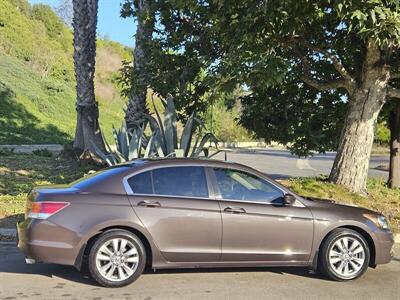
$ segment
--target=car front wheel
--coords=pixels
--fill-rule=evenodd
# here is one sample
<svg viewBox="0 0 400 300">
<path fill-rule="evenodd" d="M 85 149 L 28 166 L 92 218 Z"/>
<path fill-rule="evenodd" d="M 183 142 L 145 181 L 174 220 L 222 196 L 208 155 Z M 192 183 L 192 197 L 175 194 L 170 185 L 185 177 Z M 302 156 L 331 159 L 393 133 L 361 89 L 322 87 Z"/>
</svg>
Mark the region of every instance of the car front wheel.
<svg viewBox="0 0 400 300">
<path fill-rule="evenodd" d="M 142 242 L 137 236 L 128 231 L 122 230 L 111 230 L 105 232 L 99 236 L 92 246 L 89 255 L 89 270 L 92 277 L 101 285 L 107 287 L 119 287 L 127 285 L 135 281 L 140 276 L 144 269 L 146 261 L 146 253 Z"/>
<path fill-rule="evenodd" d="M 334 280 L 343 281 L 354 279 L 360 277 L 365 272 L 368 267 L 370 258 L 370 250 L 366 241 L 361 234 L 353 230 L 344 228 L 340 228 L 333 231 L 326 239 L 322 247 L 320 259 L 321 267 L 320 269 L 324 275 Z"/>
</svg>

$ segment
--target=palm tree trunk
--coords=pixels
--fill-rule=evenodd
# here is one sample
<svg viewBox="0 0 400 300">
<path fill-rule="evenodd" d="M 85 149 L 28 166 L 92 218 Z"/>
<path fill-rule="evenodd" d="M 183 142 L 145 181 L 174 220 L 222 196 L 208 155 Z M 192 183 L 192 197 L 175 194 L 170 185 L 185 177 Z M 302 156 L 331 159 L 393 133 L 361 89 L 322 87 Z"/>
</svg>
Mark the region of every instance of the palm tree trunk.
<svg viewBox="0 0 400 300">
<path fill-rule="evenodd" d="M 83 155 L 93 157 L 94 149 L 96 146 L 102 150 L 105 150 L 104 142 L 102 136 L 98 120 L 99 114 L 98 105 L 95 99 L 94 86 L 95 61 L 96 51 L 96 36 L 97 18 L 98 0 L 73 0 L 73 18 L 74 40 L 74 62 L 76 81 L 76 87 L 77 97 L 76 102 L 77 118 L 74 148 L 83 152 Z"/>
<path fill-rule="evenodd" d="M 125 113 L 125 120 L 129 129 L 141 125 L 145 120 L 145 114 L 149 113 L 146 103 L 149 73 L 146 67 L 148 60 L 148 52 L 146 49 L 152 37 L 154 22 L 154 16 L 150 7 L 148 0 L 139 0 L 135 2 L 135 7 L 137 19 L 137 28 L 135 36 L 135 44 L 133 68 L 133 76 L 131 84 L 131 92 Z"/>
</svg>

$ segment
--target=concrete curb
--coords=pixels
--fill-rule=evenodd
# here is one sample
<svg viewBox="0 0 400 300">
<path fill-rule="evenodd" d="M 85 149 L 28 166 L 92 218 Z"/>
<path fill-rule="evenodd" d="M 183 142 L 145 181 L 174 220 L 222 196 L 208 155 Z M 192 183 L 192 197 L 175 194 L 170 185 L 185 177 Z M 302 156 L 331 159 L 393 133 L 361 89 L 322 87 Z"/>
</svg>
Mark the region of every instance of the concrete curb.
<svg viewBox="0 0 400 300">
<path fill-rule="evenodd" d="M 17 235 L 16 229 L 12 228 L 0 228 L 0 235 L 8 237 L 16 237 Z"/>
<path fill-rule="evenodd" d="M 16 237 L 17 235 L 16 229 L 12 228 L 0 228 L 0 235 L 8 237 Z M 400 234 L 394 234 L 394 240 L 396 244 L 400 244 Z"/>
</svg>

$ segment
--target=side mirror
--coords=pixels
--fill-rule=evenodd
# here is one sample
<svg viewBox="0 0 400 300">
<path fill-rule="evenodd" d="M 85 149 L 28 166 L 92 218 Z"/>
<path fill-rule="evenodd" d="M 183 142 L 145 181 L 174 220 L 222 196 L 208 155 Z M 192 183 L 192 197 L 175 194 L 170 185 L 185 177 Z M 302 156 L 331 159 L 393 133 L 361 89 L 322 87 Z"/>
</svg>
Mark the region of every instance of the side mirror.
<svg viewBox="0 0 400 300">
<path fill-rule="evenodd" d="M 295 203 L 296 199 L 295 196 L 294 196 L 290 194 L 285 194 L 283 200 L 283 205 L 286 206 L 291 206 Z"/>
</svg>

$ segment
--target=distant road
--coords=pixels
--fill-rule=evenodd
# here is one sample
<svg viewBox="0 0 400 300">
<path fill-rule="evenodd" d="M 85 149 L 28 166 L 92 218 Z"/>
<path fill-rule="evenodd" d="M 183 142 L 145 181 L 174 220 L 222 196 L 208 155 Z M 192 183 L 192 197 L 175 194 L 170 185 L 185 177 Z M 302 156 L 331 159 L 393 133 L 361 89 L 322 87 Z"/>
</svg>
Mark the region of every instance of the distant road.
<svg viewBox="0 0 400 300">
<path fill-rule="evenodd" d="M 227 154 L 228 160 L 243 164 L 248 165 L 269 175 L 274 178 L 301 177 L 312 177 L 321 175 L 329 175 L 336 153 L 332 152 L 324 154 L 316 154 L 309 158 L 299 158 L 286 150 L 272 149 L 261 150 L 235 150 Z M 389 160 L 388 156 L 372 156 L 370 162 L 369 177 L 388 179 L 388 172 L 374 169 L 378 166 L 388 164 Z M 224 159 L 224 154 L 219 154 L 214 158 Z"/>
</svg>

